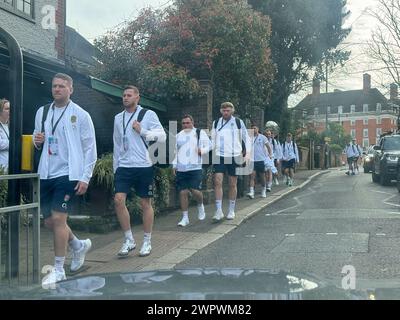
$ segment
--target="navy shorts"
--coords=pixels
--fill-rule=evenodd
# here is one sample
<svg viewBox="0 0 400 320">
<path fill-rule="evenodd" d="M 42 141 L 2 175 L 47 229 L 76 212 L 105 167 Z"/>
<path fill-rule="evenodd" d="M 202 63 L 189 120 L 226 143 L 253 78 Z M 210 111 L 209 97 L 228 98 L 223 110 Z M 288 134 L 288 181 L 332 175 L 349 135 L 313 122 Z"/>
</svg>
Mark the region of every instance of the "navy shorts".
<svg viewBox="0 0 400 320">
<path fill-rule="evenodd" d="M 264 161 L 258 161 L 254 162 L 254 167 L 253 171 L 255 171 L 255 172 L 260 174 L 265 173 L 265 165 Z"/>
<path fill-rule="evenodd" d="M 193 170 L 195 171 L 181 172 L 177 172 L 176 179 L 176 181 L 177 191 L 180 192 L 184 190 L 188 190 L 191 189 L 196 190 L 200 190 L 202 189 L 202 185 L 203 171 L 201 170 Z"/>
<path fill-rule="evenodd" d="M 354 162 L 358 160 L 358 158 L 356 157 L 350 157 L 346 160 L 348 160 L 348 163 L 349 165 L 354 163 Z"/>
<path fill-rule="evenodd" d="M 78 182 L 76 181 L 70 181 L 68 176 L 64 176 L 62 177 L 40 181 L 40 190 L 41 212 L 44 218 L 47 219 L 51 217 L 53 211 L 66 214 L 72 210 L 71 203 L 76 191 L 74 190 Z"/>
<path fill-rule="evenodd" d="M 282 168 L 285 169 L 295 169 L 295 165 L 296 161 L 297 160 L 293 159 L 288 161 L 283 161 L 282 164 Z"/>
<path fill-rule="evenodd" d="M 154 167 L 144 168 L 125 168 L 121 167 L 117 169 L 114 177 L 115 193 L 120 193 L 129 194 L 132 188 L 136 189 L 135 190 L 135 194 L 141 198 L 153 198 Z"/>
<path fill-rule="evenodd" d="M 237 177 L 236 169 L 240 167 L 241 167 L 240 162 L 240 157 L 236 158 L 226 158 L 220 157 L 219 162 L 219 164 L 214 164 L 213 167 L 214 169 L 214 173 L 221 173 L 225 174 L 227 172 L 229 176 L 233 177 Z"/>
</svg>

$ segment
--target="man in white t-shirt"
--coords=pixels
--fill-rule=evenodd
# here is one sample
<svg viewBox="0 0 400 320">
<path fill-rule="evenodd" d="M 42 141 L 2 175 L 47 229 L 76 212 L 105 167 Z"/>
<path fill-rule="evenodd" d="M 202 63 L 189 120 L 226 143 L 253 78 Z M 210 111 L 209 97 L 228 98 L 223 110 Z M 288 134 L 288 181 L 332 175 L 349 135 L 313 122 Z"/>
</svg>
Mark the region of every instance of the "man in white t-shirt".
<svg viewBox="0 0 400 320">
<path fill-rule="evenodd" d="M 203 161 L 202 157 L 212 149 L 212 145 L 210 140 L 205 131 L 194 128 L 194 118 L 190 115 L 185 115 L 182 119 L 182 131 L 176 136 L 176 156 L 173 162 L 173 166 L 176 179 L 177 192 L 179 193 L 181 209 L 183 214 L 182 219 L 177 225 L 181 227 L 185 227 L 189 225 L 189 193 L 191 193 L 198 203 L 198 219 L 203 222 L 206 217 L 203 201 L 202 186 L 203 171 L 202 168 Z"/>
<path fill-rule="evenodd" d="M 64 268 L 67 244 L 69 243 L 72 253 L 71 271 L 76 272 L 82 267 L 86 256 L 92 245 L 90 240 L 81 241 L 73 234 L 67 223 L 68 214 L 71 210 L 71 200 L 75 195 L 81 196 L 86 193 L 97 159 L 97 153 L 94 127 L 90 115 L 70 99 L 73 92 L 73 81 L 71 77 L 65 74 L 56 74 L 52 82 L 52 92 L 54 100 L 53 104 L 39 108 L 35 119 L 34 144 L 37 149 L 42 150 L 38 170 L 40 177 L 40 190 L 41 212 L 45 220 L 45 226 L 53 231 L 54 236 L 55 266 L 51 273 L 44 278 L 42 285 L 47 286 L 66 279 Z"/>
<path fill-rule="evenodd" d="M 0 169 L 6 172 L 8 171 L 9 159 L 9 127 L 10 109 L 10 105 L 9 101 L 5 99 L 1 99 L 0 102 Z"/>
<path fill-rule="evenodd" d="M 294 181 L 293 182 L 294 177 L 295 167 L 299 162 L 299 153 L 297 145 L 293 140 L 293 137 L 291 133 L 288 133 L 287 138 L 285 142 L 282 146 L 282 150 L 283 158 L 282 167 L 284 171 L 284 173 L 286 177 L 286 184 L 290 187 L 293 185 Z"/>
</svg>

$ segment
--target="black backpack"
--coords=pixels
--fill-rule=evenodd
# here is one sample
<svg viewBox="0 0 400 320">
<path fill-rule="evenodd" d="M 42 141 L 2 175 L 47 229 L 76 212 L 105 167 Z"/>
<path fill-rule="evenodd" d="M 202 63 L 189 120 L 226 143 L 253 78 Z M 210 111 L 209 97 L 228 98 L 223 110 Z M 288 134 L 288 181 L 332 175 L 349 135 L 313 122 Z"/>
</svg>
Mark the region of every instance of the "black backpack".
<svg viewBox="0 0 400 320">
<path fill-rule="evenodd" d="M 158 162 L 154 164 L 155 167 L 162 168 L 166 168 L 170 167 L 169 162 L 169 134 L 170 133 L 166 132 L 167 136 L 167 138 L 165 142 L 166 162 L 165 164 L 161 164 Z M 144 118 L 144 117 L 149 110 L 144 108 L 139 112 L 137 120 L 140 124 Z M 152 141 L 148 143 L 145 140 L 142 136 L 140 136 L 147 150 L 149 149 L 149 147 L 158 142 Z M 158 147 L 154 154 L 157 158 L 159 153 Z"/>
<path fill-rule="evenodd" d="M 43 149 L 43 144 L 41 149 L 36 149 L 38 148 L 34 147 L 33 166 L 33 172 L 36 173 L 37 173 Z M 45 130 L 44 125 L 47 118 L 48 112 L 50 108 L 51 104 L 48 104 L 44 106 L 41 124 L 41 132 L 42 134 Z"/>
</svg>

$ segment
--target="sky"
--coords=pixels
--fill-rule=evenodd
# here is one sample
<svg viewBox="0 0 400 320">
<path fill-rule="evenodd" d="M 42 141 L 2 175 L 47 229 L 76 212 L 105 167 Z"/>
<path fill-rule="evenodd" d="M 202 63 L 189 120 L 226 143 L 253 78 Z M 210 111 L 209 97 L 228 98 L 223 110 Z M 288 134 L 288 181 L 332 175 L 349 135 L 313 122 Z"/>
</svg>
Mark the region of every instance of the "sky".
<svg viewBox="0 0 400 320">
<path fill-rule="evenodd" d="M 373 67 L 369 61 L 365 53 L 366 49 L 366 42 L 370 39 L 375 23 L 367 11 L 376 8 L 377 0 L 348 0 L 347 5 L 351 13 L 344 26 L 352 28 L 352 31 L 342 45 L 348 50 L 352 50 L 352 54 L 344 68 L 338 68 L 330 75 L 329 86 L 329 92 L 335 89 L 342 90 L 348 90 L 361 89 L 363 84 L 363 73 L 367 72 L 371 74 L 372 78 L 372 86 L 380 89 L 384 95 L 388 95 L 390 79 L 383 79 L 380 75 L 370 71 Z M 102 5 L 93 6 L 94 0 L 67 0 L 67 24 L 75 29 L 91 42 L 109 30 L 123 22 L 136 16 L 141 9 L 150 6 L 154 8 L 161 8 L 166 7 L 172 0 L 109 0 L 98 2 Z M 311 86 L 302 91 L 290 97 L 289 102 L 290 107 L 294 106 L 304 98 L 308 93 L 311 93 Z M 325 92 L 325 83 L 321 83 L 321 92 Z M 381 87 L 383 83 L 386 87 Z"/>
</svg>

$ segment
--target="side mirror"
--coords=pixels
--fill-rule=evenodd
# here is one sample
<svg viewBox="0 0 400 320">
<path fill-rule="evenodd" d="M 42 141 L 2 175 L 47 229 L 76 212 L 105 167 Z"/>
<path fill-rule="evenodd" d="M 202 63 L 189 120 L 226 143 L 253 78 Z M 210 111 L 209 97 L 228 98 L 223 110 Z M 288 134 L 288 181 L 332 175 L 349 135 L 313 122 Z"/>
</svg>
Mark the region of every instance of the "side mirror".
<svg viewBox="0 0 400 320">
<path fill-rule="evenodd" d="M 373 150 L 374 149 L 376 151 L 380 151 L 381 149 L 381 147 L 379 146 L 374 146 Z"/>
</svg>

